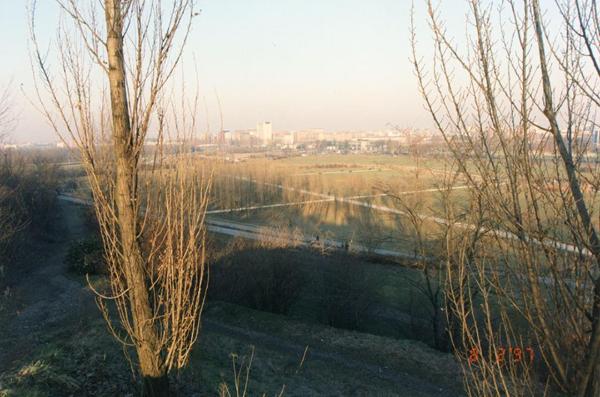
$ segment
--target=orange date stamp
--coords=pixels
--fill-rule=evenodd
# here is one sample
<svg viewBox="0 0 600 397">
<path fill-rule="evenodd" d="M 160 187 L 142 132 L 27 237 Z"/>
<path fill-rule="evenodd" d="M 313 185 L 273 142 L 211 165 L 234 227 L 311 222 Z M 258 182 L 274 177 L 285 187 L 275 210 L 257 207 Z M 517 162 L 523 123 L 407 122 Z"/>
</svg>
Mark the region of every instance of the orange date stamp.
<svg viewBox="0 0 600 397">
<path fill-rule="evenodd" d="M 532 364 L 535 357 L 535 351 L 530 345 L 524 348 L 520 347 L 509 347 L 508 348 L 500 346 L 496 350 L 493 354 L 493 359 L 497 364 L 501 365 L 509 363 L 527 363 Z M 474 347 L 469 350 L 468 359 L 469 365 L 473 365 L 484 359 L 483 356 L 477 347 Z"/>
</svg>

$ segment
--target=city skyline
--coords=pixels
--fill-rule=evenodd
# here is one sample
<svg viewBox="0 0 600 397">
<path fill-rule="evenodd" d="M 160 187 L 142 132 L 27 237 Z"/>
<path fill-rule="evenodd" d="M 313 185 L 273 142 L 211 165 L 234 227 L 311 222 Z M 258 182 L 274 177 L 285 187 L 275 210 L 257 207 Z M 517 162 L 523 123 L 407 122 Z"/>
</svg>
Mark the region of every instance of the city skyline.
<svg viewBox="0 0 600 397">
<path fill-rule="evenodd" d="M 410 23 L 411 3 L 386 0 L 375 2 L 333 0 L 328 2 L 289 0 L 274 3 L 266 0 L 247 2 L 236 0 L 213 2 L 205 0 L 196 2 L 199 16 L 195 19 L 183 61 L 182 76 L 190 90 L 198 86 L 201 103 L 197 114 L 202 126 L 208 125 L 215 134 L 223 120 L 223 128 L 231 130 L 248 128 L 260 120 L 270 120 L 282 130 L 317 128 L 335 131 L 381 129 L 393 125 L 418 128 L 431 128 L 433 123 L 424 108 L 410 61 Z M 53 142 L 58 138 L 31 103 L 36 100 L 28 56 L 28 19 L 27 2 L 5 2 L 0 3 L 0 33 L 10 33 L 11 40 L 0 42 L 0 53 L 9 54 L 0 65 L 0 88 L 10 84 L 19 123 L 9 139 L 15 142 Z M 37 2 L 36 33 L 43 39 L 44 51 L 52 60 L 59 14 L 55 2 Z M 425 2 L 415 1 L 415 12 L 418 22 L 416 30 L 423 58 L 430 55 L 428 41 L 432 39 L 427 28 Z M 464 28 L 466 4 L 440 4 L 449 29 L 460 34 Z"/>
<path fill-rule="evenodd" d="M 225 129 L 240 129 L 255 125 L 257 120 L 270 120 L 281 129 L 323 128 L 327 130 L 380 129 L 390 124 L 419 127 L 428 126 L 430 121 L 422 107 L 408 58 L 410 2 L 384 1 L 373 3 L 358 1 L 305 2 L 292 0 L 273 3 L 265 0 L 246 2 L 233 0 L 222 2 L 198 1 L 197 6 L 201 11 L 195 22 L 186 49 L 188 57 L 184 59 L 184 74 L 192 77 L 197 67 L 200 95 L 207 105 L 201 104 L 198 114 L 204 126 L 207 117 L 213 133 L 218 130 L 221 106 Z M 0 6 L 0 32 L 10 32 L 13 39 L 0 44 L 0 52 L 13 54 L 0 65 L 0 87 L 11 82 L 15 111 L 21 120 L 9 139 L 15 142 L 49 142 L 57 139 L 40 114 L 29 103 L 35 96 L 27 51 L 28 35 L 26 2 L 3 2 Z M 36 31 L 51 51 L 59 18 L 56 5 L 51 2 L 37 2 Z M 463 16 L 453 8 L 451 15 L 460 21 Z M 424 13 L 423 4 L 417 4 L 417 12 Z"/>
</svg>

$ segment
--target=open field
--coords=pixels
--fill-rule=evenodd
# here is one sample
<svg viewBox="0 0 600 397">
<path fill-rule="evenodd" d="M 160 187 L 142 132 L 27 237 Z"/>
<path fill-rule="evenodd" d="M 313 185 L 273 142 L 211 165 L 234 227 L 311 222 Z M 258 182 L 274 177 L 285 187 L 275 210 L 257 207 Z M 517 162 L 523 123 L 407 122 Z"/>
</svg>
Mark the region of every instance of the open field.
<svg viewBox="0 0 600 397">
<path fill-rule="evenodd" d="M 209 204 L 209 217 L 292 231 L 298 231 L 308 236 L 333 239 L 358 244 L 366 243 L 374 248 L 410 250 L 412 245 L 401 232 L 405 206 L 418 209 L 419 213 L 428 216 L 437 216 L 442 212 L 439 189 L 443 187 L 444 179 L 452 176 L 444 171 L 446 164 L 439 159 L 421 159 L 419 167 L 415 167 L 413 158 L 405 156 L 363 155 L 337 155 L 333 154 L 279 159 L 250 159 L 241 163 L 225 162 L 216 160 L 200 161 L 199 166 L 213 171 L 212 199 Z M 89 200 L 90 194 L 84 177 L 73 178 L 77 189 L 68 193 Z M 453 195 L 459 203 L 469 193 L 465 186 L 456 184 Z M 435 222 L 431 222 L 431 227 L 435 228 Z"/>
<path fill-rule="evenodd" d="M 240 163 L 219 163 L 215 168 L 213 199 L 210 209 L 218 216 L 237 221 L 279 228 L 299 229 L 308 235 L 319 236 L 345 241 L 361 241 L 360 235 L 370 235 L 378 247 L 403 250 L 415 245 L 406 237 L 413 225 L 407 225 L 407 210 L 412 211 L 420 217 L 429 237 L 435 239 L 439 229 L 436 224 L 445 223 L 444 206 L 449 203 L 454 207 L 455 215 L 469 211 L 470 191 L 462 177 L 450 169 L 450 164 L 439 158 L 421 158 L 417 168 L 415 159 L 408 156 L 361 155 L 317 155 L 279 159 L 253 159 Z M 570 233 L 565 227 L 560 214 L 552 212 L 552 206 L 547 206 L 540 210 L 541 222 L 546 222 L 555 234 L 554 238 L 567 244 L 572 243 Z M 591 210 L 597 213 L 600 209 L 600 196 L 591 192 L 584 192 L 589 199 Z M 499 192 L 497 200 L 509 200 L 508 190 Z M 600 218 L 593 216 L 591 221 L 600 227 Z M 524 209 L 528 207 L 524 195 L 520 201 Z M 451 192 L 444 191 L 450 185 Z M 498 225 L 502 234 L 502 225 Z"/>
<path fill-rule="evenodd" d="M 444 223 L 444 200 L 451 202 L 459 213 L 467 211 L 471 192 L 459 175 L 450 171 L 450 164 L 441 158 L 422 157 L 418 161 L 410 156 L 329 154 L 325 155 L 299 156 L 279 159 L 252 158 L 239 162 L 225 161 L 218 157 L 198 159 L 194 164 L 205 170 L 206 175 L 213 174 L 211 196 L 208 210 L 210 218 L 284 230 L 288 233 L 301 233 L 308 237 L 332 239 L 344 243 L 365 245 L 372 248 L 412 252 L 415 245 L 411 237 L 413 226 L 408 223 L 407 210 L 412 211 L 420 217 L 428 234 L 424 237 L 436 240 L 440 230 L 438 223 Z M 90 194 L 84 177 L 71 178 L 76 188 L 68 194 L 89 200 Z M 562 221 L 542 212 L 542 217 L 549 216 L 557 240 L 569 243 L 569 230 L 562 230 Z M 596 211 L 600 208 L 600 196 L 592 199 L 598 203 Z M 440 191 L 451 184 L 451 193 Z M 599 226 L 600 218 L 593 216 L 593 222 Z"/>
<path fill-rule="evenodd" d="M 295 230 L 315 238 L 325 238 L 370 245 L 378 248 L 410 250 L 412 245 L 401 232 L 405 207 L 418 208 L 420 215 L 435 216 L 441 212 L 439 190 L 450 175 L 444 172 L 445 162 L 435 159 L 422 160 L 418 168 L 414 166 L 414 159 L 407 156 L 394 157 L 373 155 L 320 155 L 272 160 L 255 159 L 240 163 L 217 165 L 213 184 L 213 200 L 209 209 L 216 216 L 222 219 L 282 229 Z M 453 194 L 460 202 L 468 192 L 465 186 L 458 184 Z"/>
</svg>

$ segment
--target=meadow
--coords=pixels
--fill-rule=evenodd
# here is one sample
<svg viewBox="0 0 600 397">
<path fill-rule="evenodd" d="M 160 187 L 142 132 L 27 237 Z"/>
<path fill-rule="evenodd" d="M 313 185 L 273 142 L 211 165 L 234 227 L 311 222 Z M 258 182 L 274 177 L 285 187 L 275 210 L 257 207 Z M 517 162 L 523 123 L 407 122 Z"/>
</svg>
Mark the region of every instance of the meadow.
<svg viewBox="0 0 600 397">
<path fill-rule="evenodd" d="M 420 159 L 418 168 L 415 164 L 415 159 L 409 156 L 364 155 L 331 155 L 300 156 L 281 159 L 252 159 L 239 163 L 214 163 L 213 196 L 209 210 L 210 217 L 280 229 L 298 230 L 305 235 L 364 245 L 374 248 L 409 250 L 413 244 L 401 233 L 407 209 L 418 211 L 419 215 L 435 217 L 443 212 L 440 190 L 455 176 L 448 169 L 448 164 L 442 159 Z M 452 195 L 457 202 L 464 202 L 468 194 L 466 187 L 456 182 Z M 435 229 L 434 218 L 426 220 Z"/>
</svg>

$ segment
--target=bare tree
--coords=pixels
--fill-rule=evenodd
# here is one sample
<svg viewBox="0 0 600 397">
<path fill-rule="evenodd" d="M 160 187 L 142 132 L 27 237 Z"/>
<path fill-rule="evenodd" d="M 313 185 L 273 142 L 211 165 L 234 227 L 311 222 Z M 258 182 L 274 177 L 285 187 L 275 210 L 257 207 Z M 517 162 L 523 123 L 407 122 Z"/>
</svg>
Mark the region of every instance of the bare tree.
<svg viewBox="0 0 600 397">
<path fill-rule="evenodd" d="M 109 268 L 112 292 L 110 296 L 97 292 L 99 304 L 113 334 L 127 348 L 133 348 L 142 381 L 143 395 L 162 396 L 169 394 L 168 372 L 185 366 L 200 329 L 199 321 L 204 300 L 207 280 L 205 262 L 203 221 L 208 198 L 208 179 L 186 152 L 185 139 L 189 140 L 195 129 L 197 98 L 188 106 L 186 101 L 174 103 L 164 96 L 167 85 L 179 64 L 195 12 L 193 0 L 147 1 L 106 0 L 102 1 L 55 0 L 63 15 L 58 31 L 57 50 L 58 67 L 52 68 L 43 56 L 35 29 L 35 0 L 31 7 L 32 60 L 40 109 L 61 139 L 79 149 L 92 192 Z M 150 156 L 143 145 L 150 130 L 160 139 L 176 137 L 181 145 L 168 158 L 160 146 Z M 114 302 L 119 321 L 115 323 L 107 301 Z"/>
<path fill-rule="evenodd" d="M 18 222 L 14 209 L 11 206 L 11 202 L 15 195 L 15 188 L 8 184 L 8 180 L 12 177 L 14 162 L 12 157 L 7 153 L 0 149 L 0 250 L 0 257 L 4 257 L 7 248 L 12 238 L 22 226 L 22 222 Z M 12 114 L 12 102 L 9 87 L 7 86 L 0 95 L 0 144 L 4 141 L 6 135 L 12 128 L 14 121 Z M 4 264 L 0 268 L 0 282 L 5 274 Z"/>
<path fill-rule="evenodd" d="M 474 395 L 534 394 L 540 392 L 539 381 L 575 396 L 596 396 L 600 394 L 600 247 L 595 220 L 600 179 L 594 149 L 590 146 L 597 124 L 599 70 L 597 66 L 598 40 L 598 17 L 596 1 L 555 2 L 563 20 L 550 22 L 545 20 L 538 0 L 507 0 L 497 7 L 491 1 L 469 0 L 468 36 L 458 44 L 452 40 L 433 2 L 427 0 L 429 21 L 433 34 L 434 62 L 428 68 L 417 54 L 417 41 L 413 24 L 413 63 L 426 106 L 436 126 L 444 137 L 460 172 L 471 188 L 471 199 L 467 211 L 457 211 L 452 202 L 447 202 L 444 230 L 449 315 L 458 320 L 461 332 L 450 333 L 465 373 L 467 390 Z M 532 360 L 528 363 L 506 359 L 517 346 L 521 355 L 529 347 Z M 537 373 L 532 372 L 534 357 L 541 360 Z M 470 355 L 477 351 L 477 361 Z"/>
<path fill-rule="evenodd" d="M 14 126 L 15 122 L 15 118 L 13 113 L 12 98 L 10 89 L 10 85 L 7 85 L 0 94 L 0 141 L 4 139 L 6 135 Z"/>
<path fill-rule="evenodd" d="M 13 246 L 13 240 L 16 234 L 25 226 L 26 222 L 21 216 L 16 205 L 18 189 L 14 184 L 15 177 L 17 173 L 22 174 L 22 171 L 11 154 L 0 150 L 0 257 L 3 262 L 7 262 L 8 254 Z M 0 282 L 1 282 L 7 270 L 4 263 L 0 267 Z"/>
</svg>

